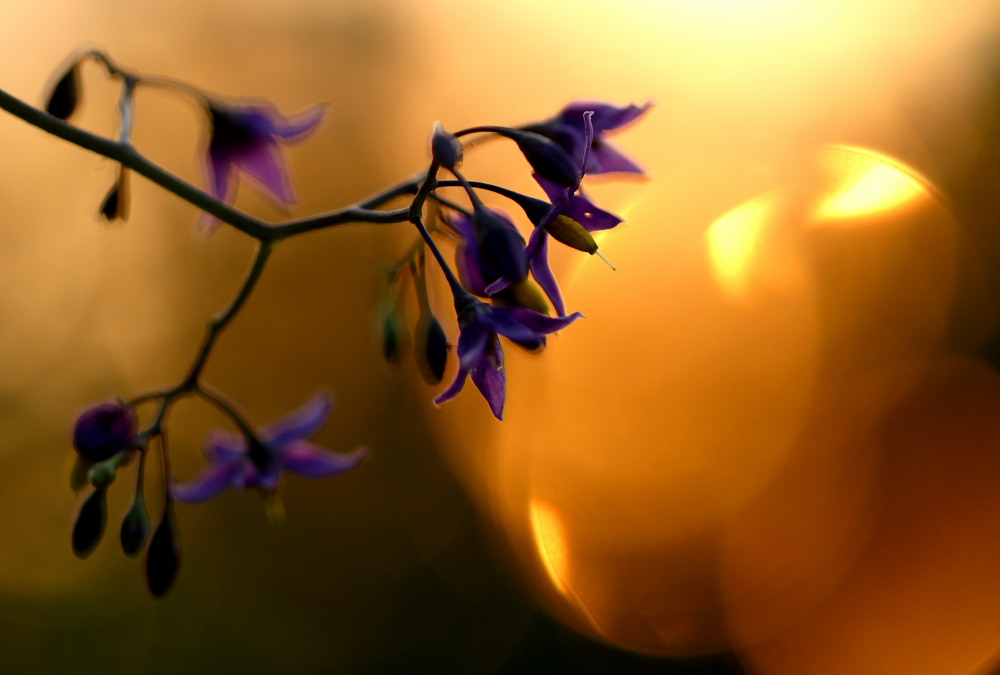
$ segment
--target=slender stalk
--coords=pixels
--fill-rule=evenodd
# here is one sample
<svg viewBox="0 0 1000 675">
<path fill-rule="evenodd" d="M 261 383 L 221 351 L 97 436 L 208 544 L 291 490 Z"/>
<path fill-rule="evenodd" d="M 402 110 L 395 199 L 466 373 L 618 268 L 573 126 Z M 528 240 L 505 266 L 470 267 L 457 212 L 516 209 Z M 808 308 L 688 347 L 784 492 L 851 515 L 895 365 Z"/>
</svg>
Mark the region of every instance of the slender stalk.
<svg viewBox="0 0 1000 675">
<path fill-rule="evenodd" d="M 228 307 L 211 319 L 202 345 L 187 375 L 178 388 L 184 391 L 190 391 L 196 389 L 203 369 L 214 344 L 220 333 L 226 328 L 242 307 L 253 290 L 276 244 L 265 242 L 260 242 L 258 247 L 253 264 L 239 291 Z"/>
</svg>

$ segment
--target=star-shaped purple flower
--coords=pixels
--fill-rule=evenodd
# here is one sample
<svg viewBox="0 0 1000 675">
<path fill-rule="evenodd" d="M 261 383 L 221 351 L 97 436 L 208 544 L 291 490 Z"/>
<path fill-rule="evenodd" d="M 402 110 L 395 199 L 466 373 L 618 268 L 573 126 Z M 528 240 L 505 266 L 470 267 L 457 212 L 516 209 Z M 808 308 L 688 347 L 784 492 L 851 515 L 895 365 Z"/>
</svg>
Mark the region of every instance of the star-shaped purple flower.
<svg viewBox="0 0 1000 675">
<path fill-rule="evenodd" d="M 459 370 L 453 383 L 434 400 L 439 405 L 455 397 L 463 388 L 469 376 L 489 405 L 492 412 L 497 419 L 502 420 L 506 394 L 506 382 L 503 350 L 497 336 L 502 335 L 517 343 L 535 345 L 544 341 L 546 335 L 559 331 L 583 316 L 578 312 L 567 317 L 553 318 L 529 309 L 518 307 L 503 307 L 486 304 L 466 293 L 456 296 L 455 305 L 459 320 L 460 333 L 457 349 L 459 360 Z"/>
<path fill-rule="evenodd" d="M 585 174 L 593 175 L 614 172 L 642 174 L 644 170 L 605 141 L 604 134 L 613 132 L 631 123 L 643 115 L 649 108 L 650 104 L 619 107 L 604 103 L 573 103 L 566 106 L 559 114 L 547 121 L 526 127 L 525 130 L 547 137 L 563 148 L 577 163 L 582 162 L 586 156 Z M 592 111 L 593 136 L 588 144 L 584 127 L 584 113 Z"/>
<path fill-rule="evenodd" d="M 623 221 L 620 217 L 598 207 L 577 189 L 569 191 L 536 175 L 535 178 L 551 201 L 551 209 L 541 222 L 531 233 L 526 248 L 526 253 L 532 275 L 550 300 L 558 315 L 565 316 L 564 303 L 556 280 L 548 261 L 548 242 L 549 230 L 561 225 L 560 219 L 580 225 L 586 232 L 591 233 L 613 228 Z"/>
<path fill-rule="evenodd" d="M 325 114 L 325 103 L 291 117 L 282 116 L 270 102 L 228 105 L 213 101 L 208 107 L 212 127 L 208 150 L 208 170 L 211 194 L 226 203 L 232 200 L 238 181 L 238 171 L 243 171 L 252 178 L 279 204 L 292 204 L 296 198 L 278 143 L 296 143 L 317 129 Z"/>
<path fill-rule="evenodd" d="M 207 439 L 203 451 L 210 465 L 190 483 L 172 485 L 171 492 L 176 500 L 187 503 L 201 503 L 218 495 L 227 489 L 258 488 L 266 493 L 277 489 L 281 472 L 285 471 L 312 478 L 320 478 L 343 473 L 359 465 L 368 453 L 364 447 L 345 454 L 335 454 L 310 443 L 307 439 L 319 431 L 330 414 L 332 403 L 329 393 L 319 393 L 302 407 L 261 430 L 254 439 L 221 431 L 212 432 Z"/>
</svg>

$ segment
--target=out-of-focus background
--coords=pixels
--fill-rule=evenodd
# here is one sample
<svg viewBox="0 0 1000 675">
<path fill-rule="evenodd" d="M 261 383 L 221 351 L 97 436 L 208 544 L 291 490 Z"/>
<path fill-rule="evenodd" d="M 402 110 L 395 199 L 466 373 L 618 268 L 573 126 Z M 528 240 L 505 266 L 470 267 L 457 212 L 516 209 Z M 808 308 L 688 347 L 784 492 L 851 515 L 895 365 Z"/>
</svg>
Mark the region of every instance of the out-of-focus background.
<svg viewBox="0 0 1000 675">
<path fill-rule="evenodd" d="M 250 242 L 226 229 L 207 239 L 196 233 L 197 212 L 137 177 L 128 224 L 105 226 L 94 215 L 114 176 L 112 164 L 0 115 L 0 622 L 0 672 L 121 672 L 622 672 L 841 675 L 845 673 L 986 674 L 1000 659 L 1000 242 L 1000 7 L 990 0 L 892 0 L 801 3 L 788 0 L 505 2 L 373 0 L 8 1 L 0 23 L 0 87 L 35 103 L 68 54 L 84 44 L 104 45 L 122 63 L 229 95 L 266 97 L 288 114 L 330 101 L 327 125 L 286 153 L 302 199 L 294 216 L 339 208 L 421 168 L 431 125 L 520 124 L 550 116 L 568 101 L 656 102 L 643 121 L 611 140 L 648 169 L 649 181 L 593 182 L 594 199 L 629 222 L 600 241 L 618 271 L 568 250 L 554 253 L 569 307 L 587 315 L 535 356 L 507 347 L 510 402 L 501 425 L 472 388 L 439 410 L 408 358 L 396 369 L 381 361 L 373 317 L 386 269 L 413 241 L 406 226 L 340 228 L 282 245 L 253 298 L 213 354 L 206 376 L 264 422 L 294 407 L 322 386 L 336 392 L 337 410 L 318 440 L 336 451 L 369 445 L 372 459 L 354 473 L 329 481 L 287 480 L 285 527 L 269 526 L 257 494 L 228 494 L 205 506 L 178 508 L 185 557 L 179 581 L 164 601 L 148 598 L 138 565 L 115 550 L 114 534 L 128 498 L 129 471 L 112 493 L 108 540 L 83 563 L 70 554 L 69 430 L 87 403 L 176 381 L 198 345 L 206 319 L 232 295 L 250 258 Z M 134 141 L 144 153 L 193 182 L 203 183 L 204 118 L 184 100 L 143 91 Z M 223 420 L 192 402 L 176 409 L 171 426 L 175 471 L 182 480 L 199 471 L 201 434 Z M 469 153 L 467 174 L 531 190 L 523 160 L 498 142 Z M 115 134 L 115 90 L 96 67 L 87 67 L 79 125 Z M 245 182 L 237 205 L 264 218 L 284 218 Z"/>
</svg>

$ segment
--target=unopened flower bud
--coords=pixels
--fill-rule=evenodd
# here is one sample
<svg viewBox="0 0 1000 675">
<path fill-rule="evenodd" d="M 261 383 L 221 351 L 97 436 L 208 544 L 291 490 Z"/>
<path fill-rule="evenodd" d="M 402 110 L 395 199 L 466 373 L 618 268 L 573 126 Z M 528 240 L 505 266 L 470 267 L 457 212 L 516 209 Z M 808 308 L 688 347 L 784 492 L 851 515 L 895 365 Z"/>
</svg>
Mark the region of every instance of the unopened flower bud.
<svg viewBox="0 0 1000 675">
<path fill-rule="evenodd" d="M 99 542 L 103 534 L 107 518 L 106 493 L 106 488 L 97 488 L 82 502 L 74 523 L 71 539 L 73 553 L 80 558 L 86 558 L 93 550 Z"/>
<path fill-rule="evenodd" d="M 138 496 L 122 522 L 120 532 L 120 539 L 123 551 L 128 557 L 135 557 L 142 551 L 149 537 L 151 527 L 147 509 L 142 498 Z"/>
<path fill-rule="evenodd" d="M 78 419 L 74 428 L 73 445 L 80 457 L 89 462 L 101 462 L 131 447 L 135 440 L 137 424 L 133 409 L 116 402 L 111 402 L 98 405 L 84 412 Z"/>
<path fill-rule="evenodd" d="M 125 221 L 128 217 L 129 194 L 128 185 L 128 171 L 124 167 L 120 167 L 118 177 L 107 194 L 100 208 L 100 214 L 105 220 L 109 222 L 117 220 Z"/>
<path fill-rule="evenodd" d="M 426 382 L 432 385 L 439 384 L 443 378 L 450 346 L 446 335 L 440 323 L 433 314 L 428 311 L 422 314 L 415 330 L 416 344 L 415 355 L 419 371 Z"/>
<path fill-rule="evenodd" d="M 526 131 L 510 130 L 506 135 L 516 142 L 523 155 L 537 175 L 561 186 L 570 187 L 575 187 L 579 185 L 581 177 L 580 170 L 569 154 L 553 141 L 541 135 Z"/>
<path fill-rule="evenodd" d="M 545 226 L 545 231 L 558 241 L 570 247 L 593 255 L 598 250 L 598 246 L 593 236 L 578 222 L 564 215 L 559 215 Z"/>
<path fill-rule="evenodd" d="M 52 90 L 47 97 L 45 107 L 46 111 L 53 116 L 66 121 L 77 108 L 79 101 L 79 85 L 78 62 L 74 61 L 67 71 L 56 82 Z"/>
<path fill-rule="evenodd" d="M 180 552 L 176 534 L 176 527 L 171 508 L 168 504 L 161 520 L 151 538 L 146 556 L 146 576 L 148 588 L 154 596 L 161 597 L 170 589 L 176 577 L 180 564 Z"/>
<path fill-rule="evenodd" d="M 91 468 L 88 474 L 89 482 L 96 488 L 105 488 L 111 485 L 115 480 L 118 463 L 113 458 L 96 464 Z"/>
<path fill-rule="evenodd" d="M 381 308 L 379 320 L 383 356 L 387 362 L 392 363 L 398 362 L 407 339 L 407 330 L 405 320 L 401 307 L 395 302 L 388 302 Z"/>
<path fill-rule="evenodd" d="M 473 220 L 481 257 L 487 266 L 502 277 L 512 282 L 523 280 L 528 274 L 528 262 L 525 252 L 525 241 L 513 223 L 493 210 L 485 207 L 475 208 Z"/>
<path fill-rule="evenodd" d="M 463 161 L 463 147 L 460 141 L 452 134 L 444 130 L 441 124 L 437 122 L 434 127 L 431 145 L 433 158 L 442 167 L 449 170 L 454 170 Z"/>
</svg>

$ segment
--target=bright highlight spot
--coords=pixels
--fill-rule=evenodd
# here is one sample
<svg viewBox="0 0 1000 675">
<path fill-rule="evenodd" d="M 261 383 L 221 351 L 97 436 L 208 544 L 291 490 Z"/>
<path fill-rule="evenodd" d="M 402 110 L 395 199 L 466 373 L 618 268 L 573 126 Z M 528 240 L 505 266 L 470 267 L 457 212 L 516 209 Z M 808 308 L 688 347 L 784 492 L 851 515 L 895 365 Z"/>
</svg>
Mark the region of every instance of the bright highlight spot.
<svg viewBox="0 0 1000 675">
<path fill-rule="evenodd" d="M 928 182 L 911 169 L 888 157 L 865 149 L 846 146 L 831 146 L 822 153 L 824 169 L 843 178 L 843 184 L 819 205 L 817 214 L 820 219 L 840 219 L 889 211 L 902 208 L 929 193 Z"/>
<path fill-rule="evenodd" d="M 532 500 L 529 510 L 531 525 L 531 530 L 539 557 L 554 587 L 562 596 L 570 596 L 571 592 L 566 581 L 569 576 L 569 555 L 564 528 L 558 515 L 552 507 L 546 503 L 538 500 Z"/>
<path fill-rule="evenodd" d="M 721 286 L 731 293 L 740 294 L 745 287 L 749 271 L 759 251 L 764 226 L 774 215 L 775 205 L 771 195 L 764 195 L 748 202 L 725 214 L 710 227 L 707 234 L 709 251 L 712 264 L 712 270 Z"/>
</svg>

